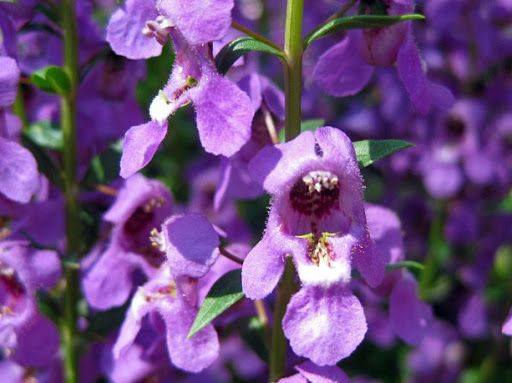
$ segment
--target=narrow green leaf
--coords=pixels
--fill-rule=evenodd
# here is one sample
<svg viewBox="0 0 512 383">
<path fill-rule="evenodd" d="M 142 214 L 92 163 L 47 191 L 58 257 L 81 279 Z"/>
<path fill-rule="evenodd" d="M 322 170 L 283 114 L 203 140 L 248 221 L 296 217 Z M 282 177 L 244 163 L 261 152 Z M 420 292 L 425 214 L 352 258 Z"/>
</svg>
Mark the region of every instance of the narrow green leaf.
<svg viewBox="0 0 512 383">
<path fill-rule="evenodd" d="M 320 26 L 305 37 L 304 42 L 304 46 L 306 47 L 314 41 L 323 38 L 340 31 L 348 29 L 355 29 L 378 28 L 388 26 L 405 21 L 416 21 L 426 19 L 422 14 L 406 14 L 398 16 L 376 15 L 362 15 L 350 16 L 338 18 Z"/>
<path fill-rule="evenodd" d="M 388 140 L 366 140 L 353 142 L 354 147 L 359 165 L 362 168 L 370 165 L 380 159 L 401 150 L 414 146 L 414 145 L 406 141 L 400 140 L 390 139 Z"/>
<path fill-rule="evenodd" d="M 215 64 L 220 74 L 225 74 L 238 59 L 249 52 L 258 51 L 271 54 L 284 60 L 284 52 L 251 37 L 242 37 L 234 40 L 225 45 L 220 51 L 215 58 Z"/>
<path fill-rule="evenodd" d="M 44 91 L 50 93 L 55 93 L 61 95 L 68 95 L 71 91 L 71 83 L 69 77 L 62 67 L 55 66 L 48 66 L 32 73 L 31 78 L 32 83 L 39 88 Z"/>
<path fill-rule="evenodd" d="M 46 148 L 57 150 L 62 149 L 63 142 L 62 131 L 54 127 L 50 122 L 46 121 L 41 121 L 30 125 L 25 132 L 32 140 L 35 143 L 41 147 Z"/>
<path fill-rule="evenodd" d="M 389 264 L 386 266 L 386 270 L 389 271 L 405 268 L 410 270 L 411 271 L 417 271 L 422 272 L 425 268 L 426 267 L 422 264 L 414 261 L 406 260 L 408 261 L 404 261 L 393 263 L 394 264 Z"/>
<path fill-rule="evenodd" d="M 92 159 L 89 167 L 84 178 L 83 185 L 86 186 L 93 187 L 99 184 L 108 184 L 119 177 L 119 167 L 121 156 L 121 149 L 117 147 L 113 144 L 100 154 Z"/>
<path fill-rule="evenodd" d="M 242 299 L 244 295 L 242 291 L 241 282 L 241 269 L 237 269 L 229 272 L 222 276 L 212 287 L 199 310 L 194 322 L 189 332 L 188 337 L 189 338 L 193 336 L 217 317 L 237 302 Z"/>
</svg>

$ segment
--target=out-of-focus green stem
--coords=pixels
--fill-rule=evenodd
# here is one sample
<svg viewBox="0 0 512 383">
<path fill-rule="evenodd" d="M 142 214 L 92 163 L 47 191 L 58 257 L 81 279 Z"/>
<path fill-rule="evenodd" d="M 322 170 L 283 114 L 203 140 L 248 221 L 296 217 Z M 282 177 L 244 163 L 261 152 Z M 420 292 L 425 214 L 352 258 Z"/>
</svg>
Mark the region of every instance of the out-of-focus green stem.
<svg viewBox="0 0 512 383">
<path fill-rule="evenodd" d="M 302 30 L 304 6 L 304 0 L 288 0 L 287 5 L 284 46 L 286 57 L 286 62 L 284 70 L 285 82 L 286 111 L 285 120 L 285 138 L 288 142 L 300 134 L 301 118 L 302 69 L 303 46 L 302 41 Z M 287 344 L 282 327 L 282 321 L 289 301 L 295 289 L 294 282 L 295 271 L 290 258 L 288 258 L 286 264 L 284 273 L 278 286 L 274 310 L 270 357 L 270 381 L 274 382 L 278 380 L 284 375 L 286 368 L 286 350 Z"/>
<path fill-rule="evenodd" d="M 61 97 L 61 124 L 63 135 L 63 153 L 64 187 L 66 206 L 66 228 L 67 248 L 66 255 L 70 261 L 77 260 L 81 249 L 81 240 L 80 209 L 78 200 L 79 188 L 76 175 L 77 160 L 76 155 L 76 94 L 78 86 L 79 71 L 78 64 L 78 38 L 76 20 L 75 0 L 61 0 L 61 15 L 64 43 L 64 68 L 69 77 L 71 85 L 71 92 Z M 61 324 L 61 333 L 64 352 L 64 370 L 66 383 L 77 383 L 79 379 L 77 344 L 77 304 L 79 296 L 79 272 L 77 268 L 65 266 L 66 287 L 64 293 L 64 314 Z"/>
</svg>

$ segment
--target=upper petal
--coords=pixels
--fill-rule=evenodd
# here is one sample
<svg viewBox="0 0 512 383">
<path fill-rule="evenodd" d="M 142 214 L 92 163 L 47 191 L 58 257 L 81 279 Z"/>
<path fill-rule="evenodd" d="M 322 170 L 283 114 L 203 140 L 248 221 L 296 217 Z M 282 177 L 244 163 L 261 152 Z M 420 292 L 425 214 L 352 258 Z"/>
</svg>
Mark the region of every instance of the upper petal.
<svg viewBox="0 0 512 383">
<path fill-rule="evenodd" d="M 1 137 L 0 138 L 0 192 L 10 199 L 17 202 L 23 203 L 27 203 L 39 187 L 39 176 L 35 159 L 29 151 L 16 142 L 7 140 Z"/>
<path fill-rule="evenodd" d="M 158 147 L 165 137 L 167 132 L 167 123 L 160 124 L 154 121 L 132 127 L 126 132 L 124 140 L 120 168 L 120 174 L 123 178 L 127 178 L 134 174 L 149 163 L 153 157 Z"/>
<path fill-rule="evenodd" d="M 363 309 L 358 299 L 347 290 L 339 286 L 333 286 L 327 289 L 320 287 L 302 287 L 300 291 L 293 296 L 288 305 L 283 321 L 283 327 L 285 335 L 289 340 L 292 348 L 297 355 L 307 357 L 320 366 L 336 364 L 339 360 L 349 356 L 362 341 L 366 332 L 367 327 Z"/>
<path fill-rule="evenodd" d="M 220 243 L 218 235 L 214 228 L 207 218 L 199 214 L 189 214 L 173 216 L 166 220 L 162 226 L 162 234 L 165 240 L 166 253 L 171 271 L 174 276 L 189 276 L 195 278 L 199 278 L 206 274 L 219 255 L 218 247 Z"/>
<path fill-rule="evenodd" d="M 419 299 L 417 292 L 417 285 L 414 279 L 410 275 L 404 274 L 403 278 L 395 285 L 391 294 L 389 304 L 390 323 L 393 330 L 399 337 L 408 343 L 414 345 L 418 344 L 422 339 L 429 324 L 432 318 L 432 313 L 430 307 Z"/>
<path fill-rule="evenodd" d="M 2 69 L 0 72 L 0 108 L 4 108 L 13 104 L 16 97 L 18 81 L 20 75 L 20 71 L 17 64 L 15 60 L 9 57 L 5 56 L 0 56 L 0 66 Z"/>
<path fill-rule="evenodd" d="M 409 30 L 397 56 L 397 67 L 399 76 L 406 89 L 413 104 L 420 113 L 426 114 L 430 108 L 432 100 L 430 90 L 430 86 L 423 69 L 418 49 L 414 41 L 411 30 Z"/>
<path fill-rule="evenodd" d="M 202 145 L 207 152 L 217 155 L 232 156 L 251 138 L 251 125 L 254 113 L 253 107 L 250 98 L 232 82 L 212 71 L 202 75 L 207 78 L 198 86 L 190 90 L 196 113 L 196 119 L 199 136 Z"/>
<path fill-rule="evenodd" d="M 160 55 L 162 50 L 162 46 L 155 38 L 146 36 L 142 33 L 147 21 L 155 19 L 158 15 L 156 8 L 156 0 L 127 0 L 124 5 L 114 12 L 107 27 L 107 32 L 106 39 L 116 53 L 131 59 L 142 59 Z"/>
<path fill-rule="evenodd" d="M 234 5 L 234 0 L 160 0 L 158 7 L 159 11 L 171 20 L 190 43 L 196 45 L 204 44 L 222 38 L 227 32 L 231 24 L 231 11 Z"/>
<path fill-rule="evenodd" d="M 361 35 L 359 31 L 349 33 L 341 42 L 335 45 L 321 55 L 314 69 L 313 76 L 314 80 L 324 91 L 333 96 L 342 97 L 356 94 L 367 84 L 371 77 L 373 72 L 373 67 L 367 64 L 367 63 L 360 53 Z"/>
</svg>

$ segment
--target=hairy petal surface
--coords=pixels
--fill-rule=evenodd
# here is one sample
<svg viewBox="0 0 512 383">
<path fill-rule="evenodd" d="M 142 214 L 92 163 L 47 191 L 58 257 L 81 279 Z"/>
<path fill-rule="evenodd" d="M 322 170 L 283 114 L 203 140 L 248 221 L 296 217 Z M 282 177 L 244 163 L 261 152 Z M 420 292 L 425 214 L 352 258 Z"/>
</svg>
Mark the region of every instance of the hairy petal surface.
<svg viewBox="0 0 512 383">
<path fill-rule="evenodd" d="M 124 139 L 123 150 L 120 167 L 120 175 L 124 178 L 128 178 L 145 166 L 150 162 L 167 132 L 167 123 L 159 123 L 151 120 L 150 122 L 132 127 L 127 132 Z"/>
<path fill-rule="evenodd" d="M 234 0 L 160 0 L 158 8 L 162 14 L 170 19 L 183 35 L 191 44 L 198 45 L 207 43 L 211 41 L 221 39 L 227 32 L 231 24 L 231 11 L 234 6 Z"/>
<path fill-rule="evenodd" d="M 131 59 L 144 59 L 160 55 L 162 50 L 162 46 L 155 38 L 146 36 L 142 33 L 147 21 L 154 20 L 158 15 L 156 8 L 155 0 L 127 0 L 123 6 L 114 12 L 107 27 L 107 32 L 106 39 L 110 44 L 115 53 Z"/>
<path fill-rule="evenodd" d="M 366 322 L 362 306 L 357 298 L 344 286 L 333 286 L 327 289 L 320 287 L 302 287 L 300 291 L 293 296 L 288 305 L 286 314 L 283 320 L 283 327 L 285 335 L 289 340 L 292 348 L 297 355 L 306 357 L 320 366 L 336 364 L 340 360 L 349 356 L 362 341 L 367 330 Z"/>
<path fill-rule="evenodd" d="M 254 112 L 249 96 L 229 80 L 213 72 L 202 75 L 209 79 L 199 86 L 190 90 L 196 113 L 197 126 L 201 143 L 207 152 L 217 155 L 232 156 L 251 138 L 251 124 Z"/>
<path fill-rule="evenodd" d="M 29 202 L 32 196 L 39 189 L 39 175 L 36 161 L 30 152 L 19 144 L 15 142 L 0 137 L 0 193 L 4 195 L 8 198 L 16 202 L 25 203 Z"/>
</svg>

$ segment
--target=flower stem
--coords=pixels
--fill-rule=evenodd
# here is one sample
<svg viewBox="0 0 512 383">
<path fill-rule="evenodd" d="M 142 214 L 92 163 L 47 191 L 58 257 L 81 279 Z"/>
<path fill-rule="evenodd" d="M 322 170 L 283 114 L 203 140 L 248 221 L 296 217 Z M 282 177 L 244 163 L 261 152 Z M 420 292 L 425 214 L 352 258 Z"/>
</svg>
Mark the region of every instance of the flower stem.
<svg viewBox="0 0 512 383">
<path fill-rule="evenodd" d="M 285 32 L 285 45 L 286 63 L 284 71 L 285 81 L 285 93 L 286 99 L 285 132 L 286 142 L 300 135 L 301 113 L 302 72 L 302 56 L 303 52 L 302 39 L 302 30 L 303 16 L 304 0 L 288 0 L 287 6 Z"/>
<path fill-rule="evenodd" d="M 64 68 L 69 77 L 71 85 L 71 91 L 61 97 L 61 123 L 64 143 L 63 148 L 64 188 L 66 207 L 66 221 L 67 255 L 68 261 L 77 261 L 81 248 L 81 235 L 80 210 L 78 197 L 79 189 L 76 173 L 76 93 L 78 85 L 79 70 L 78 65 L 78 38 L 75 11 L 75 0 L 63 0 L 61 4 L 62 16 L 62 24 L 64 43 Z M 64 314 L 61 325 L 62 331 L 62 340 L 64 352 L 64 366 L 65 382 L 70 383 L 78 383 L 77 327 L 77 304 L 79 297 L 79 273 L 78 269 L 65 266 L 66 288 L 64 294 Z"/>
<path fill-rule="evenodd" d="M 285 34 L 285 44 L 286 64 L 284 69 L 285 83 L 286 110 L 285 123 L 285 138 L 288 142 L 300 134 L 301 118 L 302 69 L 302 56 L 303 52 L 302 39 L 302 31 L 304 4 L 304 0 L 288 0 L 287 4 Z M 286 370 L 286 349 L 287 345 L 282 326 L 282 321 L 289 301 L 295 290 L 294 282 L 295 272 L 291 259 L 287 258 L 284 274 L 278 286 L 274 310 L 270 357 L 270 381 L 275 382 L 283 376 Z"/>
</svg>

